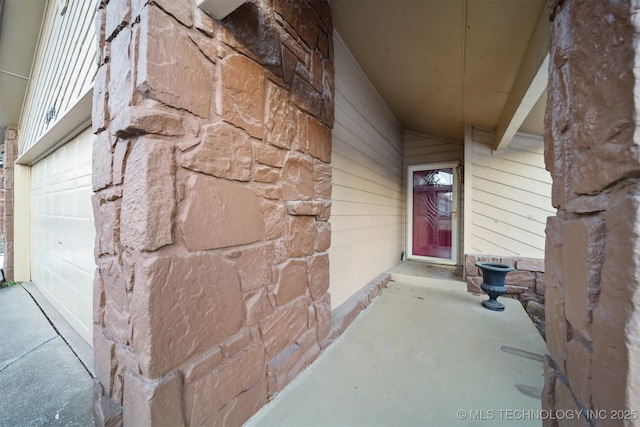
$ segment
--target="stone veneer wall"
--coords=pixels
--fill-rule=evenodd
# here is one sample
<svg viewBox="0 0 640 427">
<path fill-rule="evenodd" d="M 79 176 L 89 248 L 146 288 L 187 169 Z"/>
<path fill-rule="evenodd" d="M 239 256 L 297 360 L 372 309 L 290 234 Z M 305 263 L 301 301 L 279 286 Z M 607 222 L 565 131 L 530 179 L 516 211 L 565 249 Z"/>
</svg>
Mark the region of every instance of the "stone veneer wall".
<svg viewBox="0 0 640 427">
<path fill-rule="evenodd" d="M 93 128 L 96 135 L 93 157 L 93 179 L 97 266 L 94 301 L 94 334 L 95 364 L 94 413 L 97 425 L 240 425 L 321 353 L 331 329 L 328 256 L 331 234 L 329 220 L 331 201 L 331 128 L 333 124 L 334 77 L 331 12 L 327 1 L 258 0 L 244 4 L 220 23 L 195 7 L 193 0 L 102 0 L 97 14 L 98 70 L 94 87 Z"/>
<path fill-rule="evenodd" d="M 2 266 L 5 278 L 8 281 L 14 279 L 14 223 L 13 219 L 14 215 L 14 165 L 18 152 L 18 128 L 13 126 L 6 126 L 5 132 L 3 168 L 4 202 L 3 222 L 4 238 L 4 265 Z"/>
<path fill-rule="evenodd" d="M 468 291 L 477 294 L 484 294 L 481 288 L 482 280 L 481 270 L 474 264 L 477 262 L 497 262 L 512 266 L 516 269 L 505 276 L 505 284 L 508 292 L 503 296 L 514 298 L 519 300 L 524 304 L 531 300 L 544 303 L 545 286 L 544 275 L 545 266 L 544 260 L 531 258 L 513 257 L 501 257 L 486 255 L 473 255 L 467 254 L 465 257 L 465 275 Z"/>
<path fill-rule="evenodd" d="M 613 410 L 637 411 L 640 407 L 640 244 L 640 156 L 638 131 L 640 103 L 638 35 L 640 31 L 637 2 L 628 0 L 612 1 L 554 1 L 549 2 L 552 30 L 547 107 L 545 119 L 545 161 L 553 179 L 552 202 L 558 213 L 547 221 L 546 260 L 546 336 L 549 353 L 545 361 L 544 409 L 595 410 L 601 419 L 581 417 L 580 425 L 630 425 L 638 423 L 631 417 L 615 420 Z"/>
</svg>

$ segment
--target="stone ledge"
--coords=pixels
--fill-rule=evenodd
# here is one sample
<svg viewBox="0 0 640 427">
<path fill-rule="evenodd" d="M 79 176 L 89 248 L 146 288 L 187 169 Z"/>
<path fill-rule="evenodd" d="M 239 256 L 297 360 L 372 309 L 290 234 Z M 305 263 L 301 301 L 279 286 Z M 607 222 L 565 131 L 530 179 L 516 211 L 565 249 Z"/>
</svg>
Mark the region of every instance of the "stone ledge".
<svg viewBox="0 0 640 427">
<path fill-rule="evenodd" d="M 545 283 L 544 280 L 544 271 L 545 269 L 544 260 L 531 258 L 478 254 L 465 254 L 464 270 L 468 293 L 484 293 L 480 287 L 482 280 L 481 273 L 474 263 L 482 261 L 500 262 L 514 267 L 515 271 L 508 274 L 505 279 L 507 290 L 505 297 L 511 297 L 519 300 L 524 304 L 531 300 L 544 304 Z"/>
<path fill-rule="evenodd" d="M 355 319 L 359 313 L 368 307 L 371 303 L 387 285 L 391 279 L 391 274 L 386 273 L 382 273 L 371 281 L 359 291 L 353 295 L 332 312 L 331 329 L 328 335 L 320 344 L 323 350 L 333 343 L 347 328 Z"/>
</svg>

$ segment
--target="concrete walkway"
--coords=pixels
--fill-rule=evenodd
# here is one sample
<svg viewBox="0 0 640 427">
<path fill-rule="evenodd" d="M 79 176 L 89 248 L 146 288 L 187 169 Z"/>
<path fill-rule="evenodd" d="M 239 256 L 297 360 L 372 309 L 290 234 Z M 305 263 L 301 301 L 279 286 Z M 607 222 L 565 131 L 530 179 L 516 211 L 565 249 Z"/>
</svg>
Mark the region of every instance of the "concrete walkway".
<svg viewBox="0 0 640 427">
<path fill-rule="evenodd" d="M 92 403 L 92 353 L 90 347 L 47 302 L 33 284 L 28 283 L 0 289 L 0 426 L 93 426 Z M 81 363 L 78 354 L 84 358 L 86 366 Z M 49 317 L 44 315 L 41 305 Z M 57 326 L 55 330 L 50 321 Z"/>
<path fill-rule="evenodd" d="M 485 298 L 468 294 L 463 283 L 448 270 L 428 267 L 423 264 L 403 263 L 393 270 L 394 280 L 374 302 L 320 358 L 248 422 L 248 426 L 440 426 L 473 425 L 484 426 L 539 425 L 540 395 L 543 382 L 541 357 L 546 351 L 544 342 L 517 301 L 501 298 L 507 308 L 502 314 L 481 308 L 480 303 Z M 52 308 L 32 284 L 0 289 L 0 426 L 92 425 L 92 350 Z"/>
<path fill-rule="evenodd" d="M 393 281 L 374 302 L 320 358 L 248 422 L 247 426 L 442 426 L 473 425 L 484 426 L 541 425 L 540 398 L 543 381 L 542 358 L 546 351 L 546 345 L 518 301 L 501 298 L 507 309 L 500 313 L 486 310 L 479 304 L 485 298 L 467 293 L 465 284 L 446 270 L 434 269 L 419 264 L 403 263 L 394 270 Z"/>
</svg>

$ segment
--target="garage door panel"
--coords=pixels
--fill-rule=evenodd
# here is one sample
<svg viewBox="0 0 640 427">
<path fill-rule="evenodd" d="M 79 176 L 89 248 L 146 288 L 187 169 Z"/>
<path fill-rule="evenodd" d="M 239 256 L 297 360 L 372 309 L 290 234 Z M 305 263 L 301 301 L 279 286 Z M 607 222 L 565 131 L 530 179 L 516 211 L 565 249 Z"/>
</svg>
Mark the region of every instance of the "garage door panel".
<svg viewBox="0 0 640 427">
<path fill-rule="evenodd" d="M 32 215 L 31 219 L 32 239 L 32 279 L 57 309 L 86 340 L 91 344 L 92 326 L 92 313 L 93 277 L 95 273 L 94 248 L 95 232 L 91 199 L 91 168 L 92 136 L 89 128 L 86 131 L 48 156 L 32 166 Z"/>
</svg>

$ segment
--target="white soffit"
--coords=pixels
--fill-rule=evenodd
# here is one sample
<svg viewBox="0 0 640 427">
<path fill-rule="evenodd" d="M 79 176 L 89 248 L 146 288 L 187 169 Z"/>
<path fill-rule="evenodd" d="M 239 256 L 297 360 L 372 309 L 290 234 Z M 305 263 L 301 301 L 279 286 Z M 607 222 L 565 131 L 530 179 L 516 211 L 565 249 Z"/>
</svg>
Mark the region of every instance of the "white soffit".
<svg viewBox="0 0 640 427">
<path fill-rule="evenodd" d="M 245 0 L 196 0 L 196 5 L 200 8 L 216 18 L 220 20 L 227 16 L 245 2 Z"/>
<path fill-rule="evenodd" d="M 546 10 L 543 10 L 539 18 L 536 28 L 520 66 L 514 83 L 496 128 L 496 140 L 493 145 L 495 151 L 507 148 L 512 139 L 540 98 L 546 88 L 548 77 L 549 43 L 551 27 Z"/>
</svg>

